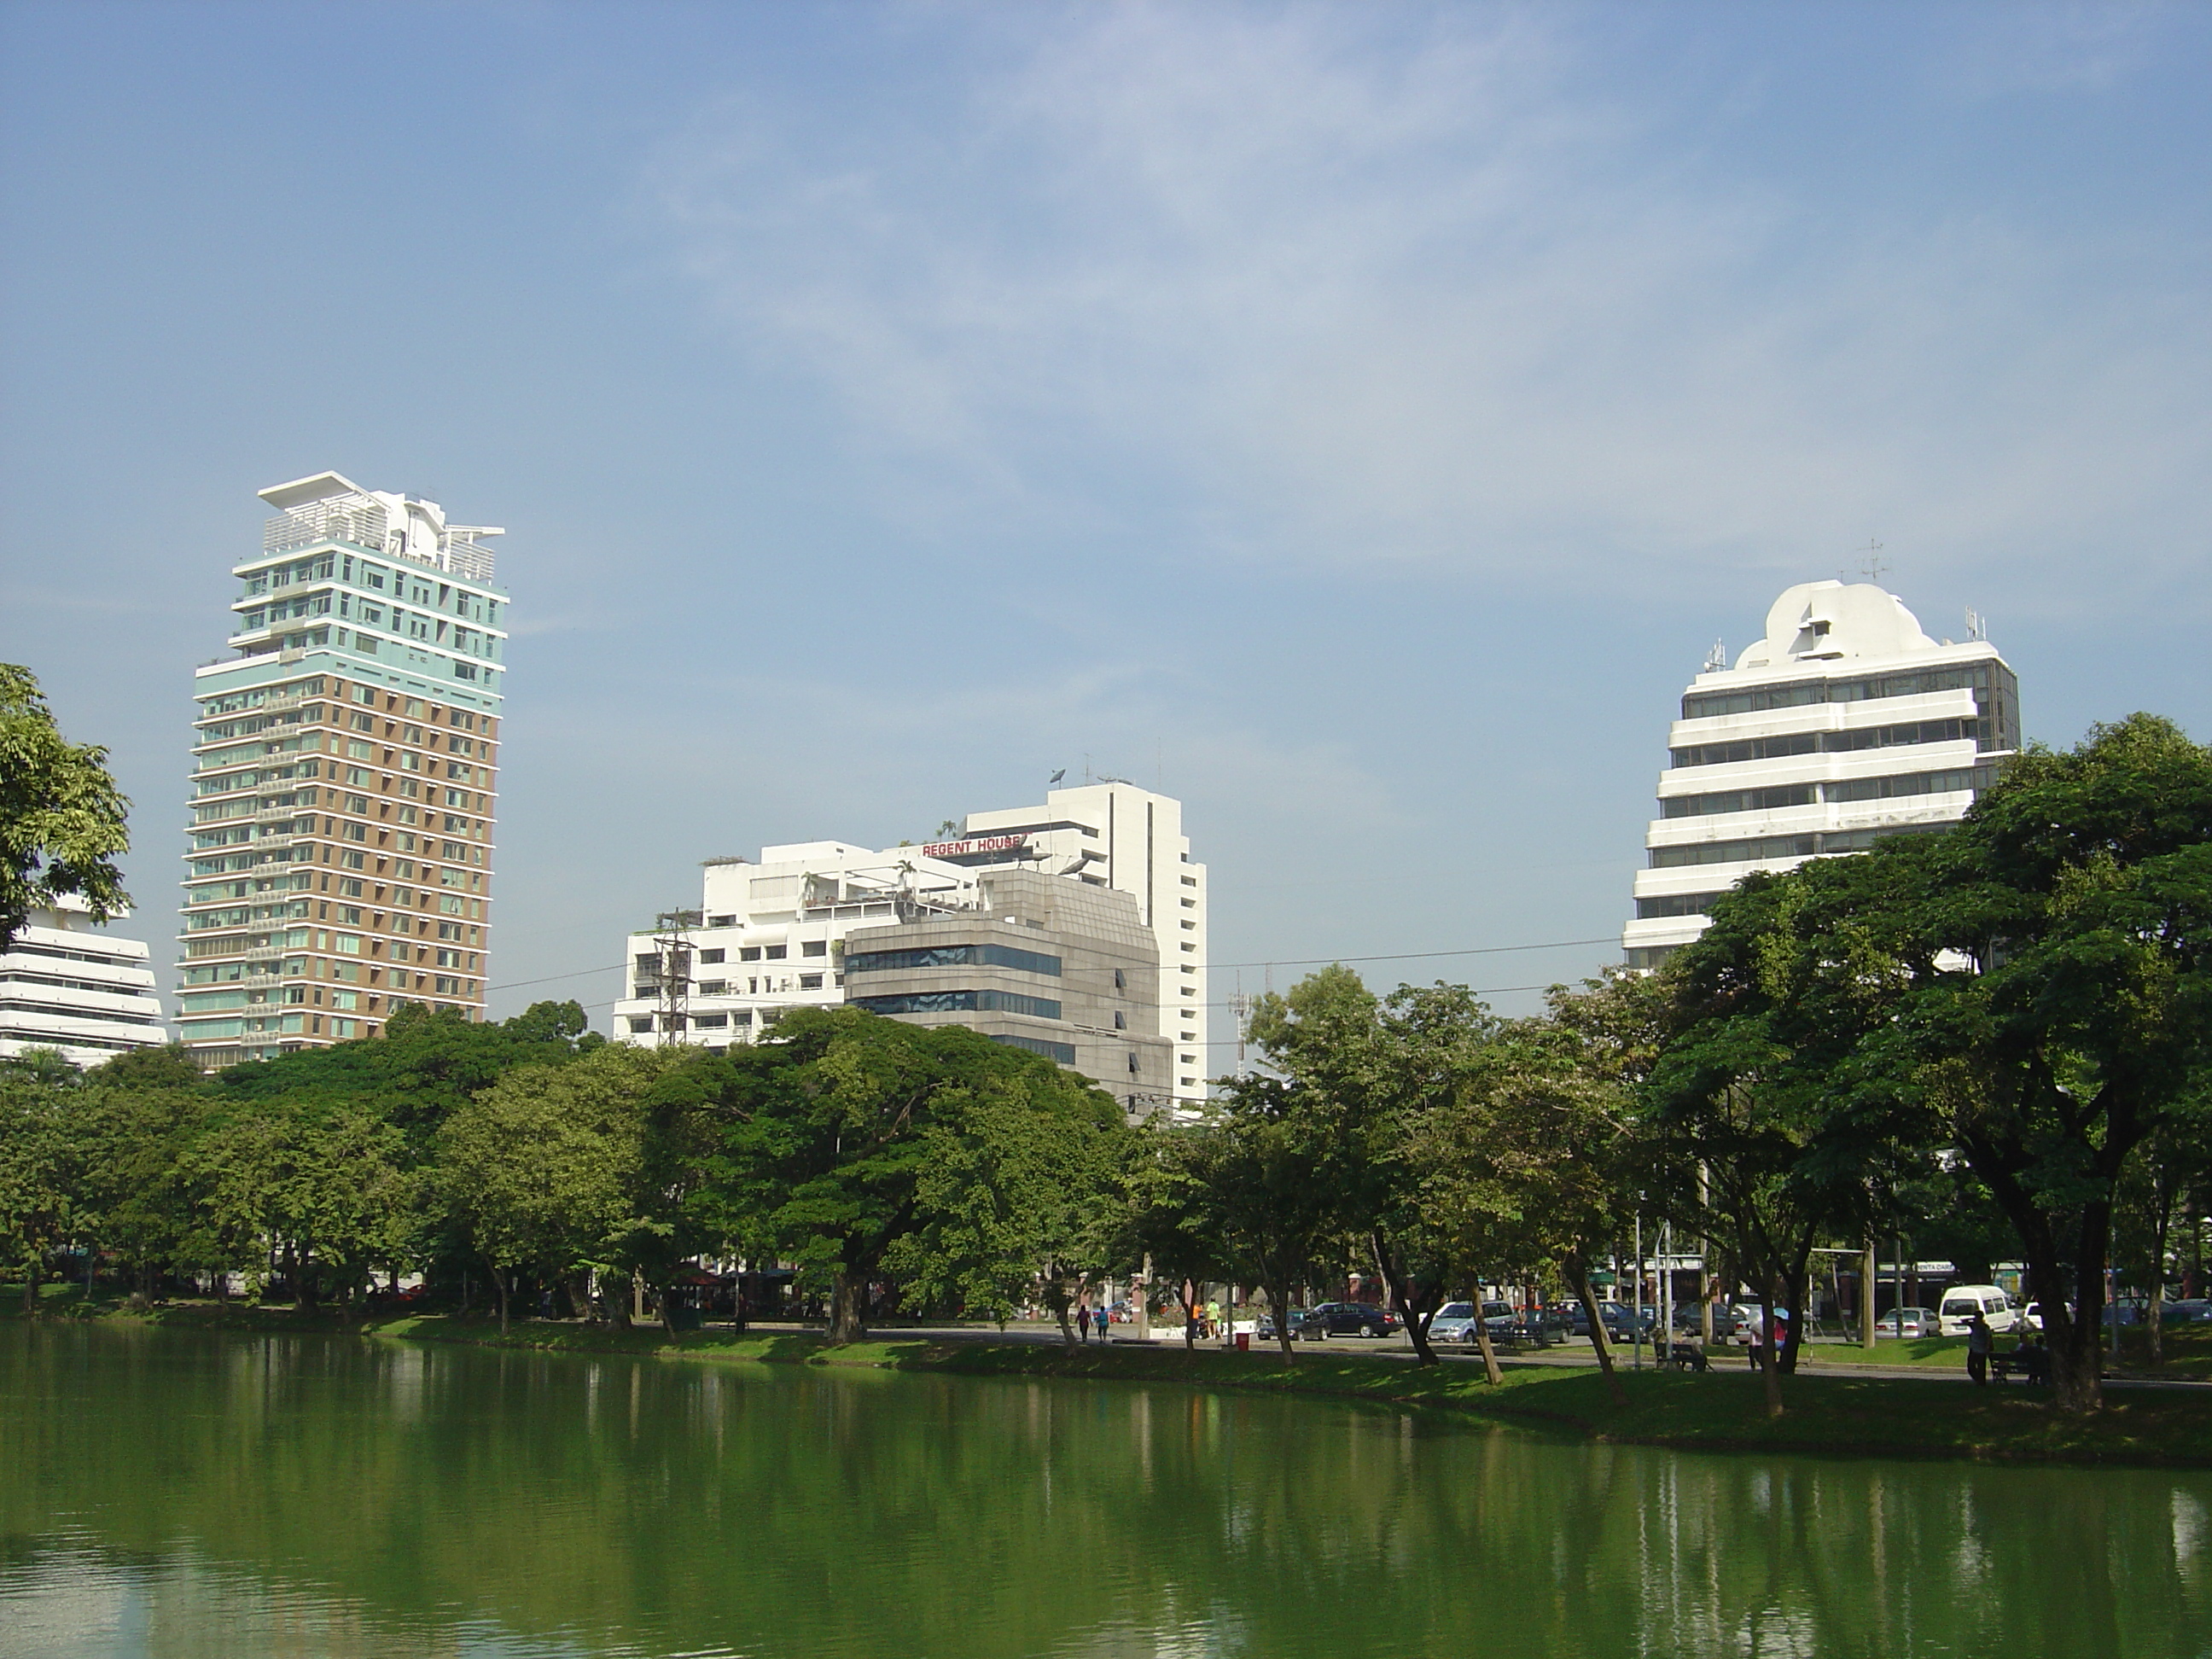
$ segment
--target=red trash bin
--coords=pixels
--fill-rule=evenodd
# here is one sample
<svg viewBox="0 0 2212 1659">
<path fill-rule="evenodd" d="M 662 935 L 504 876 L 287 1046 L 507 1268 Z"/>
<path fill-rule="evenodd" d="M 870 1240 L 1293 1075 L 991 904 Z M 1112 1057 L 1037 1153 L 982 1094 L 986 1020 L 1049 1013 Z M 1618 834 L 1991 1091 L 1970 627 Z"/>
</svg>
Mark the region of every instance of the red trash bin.
<svg viewBox="0 0 2212 1659">
<path fill-rule="evenodd" d="M 1234 1339 L 1235 1348 L 1241 1352 L 1249 1352 L 1250 1347 L 1250 1334 L 1247 1333 L 1238 1333 Z"/>
</svg>

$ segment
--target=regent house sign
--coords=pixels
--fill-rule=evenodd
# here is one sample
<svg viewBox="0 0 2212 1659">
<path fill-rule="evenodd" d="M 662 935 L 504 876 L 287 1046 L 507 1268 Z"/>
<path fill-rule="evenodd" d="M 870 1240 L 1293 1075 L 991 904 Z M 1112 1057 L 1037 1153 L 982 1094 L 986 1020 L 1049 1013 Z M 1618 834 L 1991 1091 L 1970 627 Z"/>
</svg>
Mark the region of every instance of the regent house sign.
<svg viewBox="0 0 2212 1659">
<path fill-rule="evenodd" d="M 953 860 L 982 854 L 1021 851 L 1026 845 L 1026 835 L 1010 835 L 924 844 L 920 850 L 923 856 L 939 859 Z"/>
</svg>

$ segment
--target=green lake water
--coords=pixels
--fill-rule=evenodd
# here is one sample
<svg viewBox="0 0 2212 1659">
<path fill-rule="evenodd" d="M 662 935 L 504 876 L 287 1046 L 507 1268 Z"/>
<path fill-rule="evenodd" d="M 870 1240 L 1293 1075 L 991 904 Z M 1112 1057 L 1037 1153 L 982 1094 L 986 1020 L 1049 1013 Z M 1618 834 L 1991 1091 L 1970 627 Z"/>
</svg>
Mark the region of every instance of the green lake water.
<svg viewBox="0 0 2212 1659">
<path fill-rule="evenodd" d="M 2212 1475 L 1684 1454 L 1561 1443 L 1431 1414 L 1139 1385 L 1059 1383 L 520 1353 L 311 1338 L 242 1339 L 125 1328 L 0 1328 L 0 1656 L 1254 1656 L 2002 1655 L 2015 1659 L 2212 1656 Z"/>
</svg>

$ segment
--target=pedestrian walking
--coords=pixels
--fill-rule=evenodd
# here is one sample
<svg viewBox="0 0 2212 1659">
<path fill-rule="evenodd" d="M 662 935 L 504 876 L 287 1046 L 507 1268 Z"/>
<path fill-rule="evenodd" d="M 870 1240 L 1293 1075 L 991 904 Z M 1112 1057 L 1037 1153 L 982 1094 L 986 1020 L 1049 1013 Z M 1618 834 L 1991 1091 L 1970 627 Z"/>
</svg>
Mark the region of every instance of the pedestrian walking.
<svg viewBox="0 0 2212 1659">
<path fill-rule="evenodd" d="M 1978 1310 L 1969 1324 L 1966 1366 L 1970 1379 L 1977 1387 L 1987 1384 L 1990 1359 L 1994 1347 L 1994 1333 L 1983 1314 Z"/>
<path fill-rule="evenodd" d="M 1088 1341 L 1091 1322 L 1091 1311 L 1086 1304 L 1079 1308 L 1077 1321 L 1079 1341 Z"/>
</svg>

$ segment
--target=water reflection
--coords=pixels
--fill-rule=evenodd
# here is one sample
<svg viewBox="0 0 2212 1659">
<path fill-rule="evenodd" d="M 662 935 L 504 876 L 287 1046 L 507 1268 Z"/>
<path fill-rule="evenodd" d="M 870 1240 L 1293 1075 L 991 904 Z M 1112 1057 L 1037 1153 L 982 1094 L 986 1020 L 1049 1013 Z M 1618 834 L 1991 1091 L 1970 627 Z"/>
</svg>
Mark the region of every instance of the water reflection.
<svg viewBox="0 0 2212 1659">
<path fill-rule="evenodd" d="M 11 1327 L 0 1334 L 0 1643 L 11 1655 L 625 1654 L 1071 1656 L 1465 1654 L 1500 1645 L 1542 1655 L 2203 1655 L 2212 1651 L 2212 1480 L 2200 1474 L 1711 1457 L 1547 1442 L 1441 1417 L 1182 1390 L 567 1358 L 340 1340 L 215 1339 L 154 1331 Z"/>
</svg>

